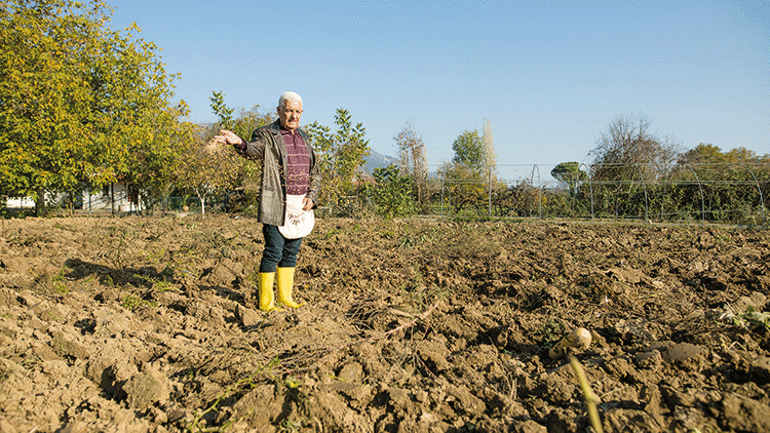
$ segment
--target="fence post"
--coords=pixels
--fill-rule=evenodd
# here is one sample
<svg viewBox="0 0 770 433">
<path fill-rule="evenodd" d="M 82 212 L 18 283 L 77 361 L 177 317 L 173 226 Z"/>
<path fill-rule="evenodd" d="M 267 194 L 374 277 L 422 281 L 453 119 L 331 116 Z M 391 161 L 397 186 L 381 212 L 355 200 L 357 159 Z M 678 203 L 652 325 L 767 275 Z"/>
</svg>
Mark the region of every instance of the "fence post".
<svg viewBox="0 0 770 433">
<path fill-rule="evenodd" d="M 491 220 L 492 214 L 492 191 L 491 172 L 491 168 L 488 168 L 488 209 L 489 217 Z"/>
<path fill-rule="evenodd" d="M 699 187 L 700 194 L 701 198 L 702 222 L 703 223 L 705 224 L 705 204 L 704 195 L 701 183 L 697 175 L 697 174 L 689 164 L 685 163 L 683 165 L 689 169 L 693 174 Z"/>
<path fill-rule="evenodd" d="M 592 182 L 592 178 L 593 164 L 590 167 L 584 164 L 580 164 L 578 168 L 581 166 L 585 167 L 588 180 L 589 183 L 590 199 L 591 219 L 594 220 L 595 219 L 594 214 L 594 202 Z"/>
<path fill-rule="evenodd" d="M 530 181 L 533 186 L 534 182 L 534 176 L 535 170 L 537 170 L 538 178 L 538 188 L 537 186 L 538 194 L 539 219 L 542 219 L 542 194 L 540 174 L 539 168 L 538 164 L 534 164 Z M 531 209 L 530 212 L 531 215 Z"/>
<path fill-rule="evenodd" d="M 444 215 L 443 208 L 444 210 L 444 204 L 445 176 L 442 176 L 441 191 L 441 195 L 440 212 L 440 216 L 443 217 Z"/>
<path fill-rule="evenodd" d="M 649 216 L 649 205 L 646 184 L 643 173 L 640 168 L 638 164 L 634 163 L 633 165 L 635 166 L 640 174 L 640 178 L 643 186 L 643 190 L 645 195 L 645 218 L 649 221 L 650 221 Z"/>
</svg>

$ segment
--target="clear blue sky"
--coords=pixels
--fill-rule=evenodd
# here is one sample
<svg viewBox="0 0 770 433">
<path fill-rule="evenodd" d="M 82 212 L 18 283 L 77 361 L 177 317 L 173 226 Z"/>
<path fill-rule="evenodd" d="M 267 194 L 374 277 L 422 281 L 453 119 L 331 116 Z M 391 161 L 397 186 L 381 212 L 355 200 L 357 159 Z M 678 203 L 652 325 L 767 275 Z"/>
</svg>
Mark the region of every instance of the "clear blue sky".
<svg viewBox="0 0 770 433">
<path fill-rule="evenodd" d="M 116 10 L 111 24 L 116 30 L 136 21 L 142 38 L 157 43 L 168 72 L 181 74 L 175 93 L 191 107 L 190 121 L 213 122 L 209 99 L 213 90 L 224 92 L 226 104 L 237 109 L 259 106 L 273 110 L 282 91 L 297 91 L 304 99 L 303 125 L 315 121 L 333 128 L 336 108 L 349 109 L 354 122 L 363 122 L 372 150 L 397 157 L 394 138 L 409 121 L 425 141 L 431 171 L 454 155 L 450 145 L 464 130 L 482 130 L 485 118 L 491 123 L 501 177 L 510 180 L 529 176 L 535 163 L 545 175 L 556 164 L 566 161 L 590 162 L 588 155 L 609 123 L 619 115 L 644 116 L 651 122 L 651 131 L 689 149 L 706 142 L 727 150 L 743 146 L 761 155 L 770 153 L 770 0 L 630 1 L 437 1 L 295 1 L 281 2 L 173 0 L 151 2 L 144 0 L 106 0 Z M 529 168 L 509 166 L 528 163 Z"/>
</svg>

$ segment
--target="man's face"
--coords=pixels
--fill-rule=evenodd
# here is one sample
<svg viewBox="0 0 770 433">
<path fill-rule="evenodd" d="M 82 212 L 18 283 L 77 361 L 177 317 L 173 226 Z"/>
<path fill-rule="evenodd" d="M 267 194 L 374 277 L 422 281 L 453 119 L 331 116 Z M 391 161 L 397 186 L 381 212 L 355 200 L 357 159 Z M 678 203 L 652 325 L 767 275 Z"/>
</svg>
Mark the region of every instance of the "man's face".
<svg viewBox="0 0 770 433">
<path fill-rule="evenodd" d="M 301 115 L 303 111 L 301 102 L 285 100 L 284 105 L 286 106 L 278 106 L 277 111 L 281 125 L 288 130 L 293 131 L 299 127 Z"/>
</svg>

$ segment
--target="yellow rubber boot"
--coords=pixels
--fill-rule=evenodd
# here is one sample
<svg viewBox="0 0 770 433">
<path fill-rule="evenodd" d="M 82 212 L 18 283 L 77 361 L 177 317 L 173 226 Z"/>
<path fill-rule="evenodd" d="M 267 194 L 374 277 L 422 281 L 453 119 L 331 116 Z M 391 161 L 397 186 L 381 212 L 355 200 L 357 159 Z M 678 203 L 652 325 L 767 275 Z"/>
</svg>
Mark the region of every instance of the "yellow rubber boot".
<svg viewBox="0 0 770 433">
<path fill-rule="evenodd" d="M 274 295 L 273 288 L 276 272 L 271 272 L 267 273 L 259 273 L 259 309 L 266 312 L 272 311 L 277 309 L 274 303 Z"/>
<path fill-rule="evenodd" d="M 305 303 L 299 304 L 293 301 L 292 296 L 295 268 L 279 268 L 277 270 L 277 283 L 278 303 L 293 308 L 298 308 L 306 304 Z"/>
</svg>

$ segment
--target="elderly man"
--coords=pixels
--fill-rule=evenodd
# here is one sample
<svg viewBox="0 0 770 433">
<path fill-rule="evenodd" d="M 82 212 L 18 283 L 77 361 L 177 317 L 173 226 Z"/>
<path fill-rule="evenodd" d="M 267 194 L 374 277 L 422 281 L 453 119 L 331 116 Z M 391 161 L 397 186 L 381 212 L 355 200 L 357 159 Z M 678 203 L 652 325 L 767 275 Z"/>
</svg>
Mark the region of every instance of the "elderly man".
<svg viewBox="0 0 770 433">
<path fill-rule="evenodd" d="M 229 130 L 221 130 L 214 140 L 232 145 L 244 157 L 262 162 L 263 170 L 258 219 L 263 225 L 265 246 L 259 269 L 259 308 L 264 311 L 272 311 L 283 305 L 298 309 L 302 304 L 298 304 L 291 298 L 297 257 L 303 237 L 310 233 L 314 223 L 312 209 L 317 208 L 320 177 L 317 160 L 308 136 L 299 126 L 303 108 L 302 98 L 294 92 L 286 92 L 280 96 L 277 109 L 279 119 L 272 124 L 256 129 L 249 143 Z M 273 285 L 277 277 L 277 306 L 274 300 Z"/>
</svg>

